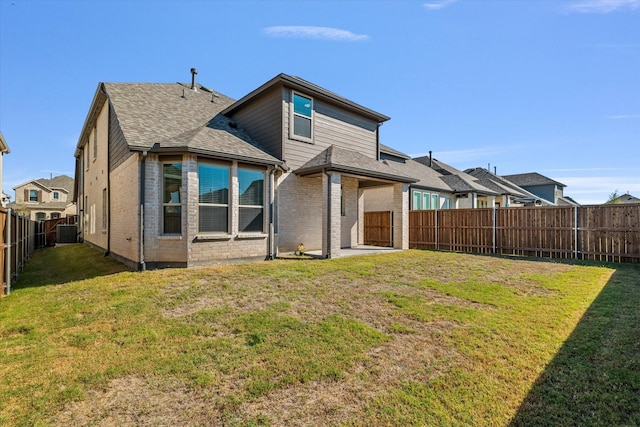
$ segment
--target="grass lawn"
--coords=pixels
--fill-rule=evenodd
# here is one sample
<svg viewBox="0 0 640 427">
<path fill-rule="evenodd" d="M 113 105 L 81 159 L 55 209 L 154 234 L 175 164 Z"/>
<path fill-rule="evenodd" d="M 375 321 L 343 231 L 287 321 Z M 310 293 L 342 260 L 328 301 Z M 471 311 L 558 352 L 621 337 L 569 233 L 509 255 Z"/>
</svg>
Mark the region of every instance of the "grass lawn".
<svg viewBox="0 0 640 427">
<path fill-rule="evenodd" d="M 640 266 L 565 263 L 423 251 L 413 251 L 321 261 L 284 260 L 193 269 L 171 269 L 139 273 L 125 272 L 121 265 L 80 244 L 37 250 L 9 297 L 0 298 L 0 425 L 334 425 L 359 426 L 388 425 L 640 425 Z"/>
</svg>

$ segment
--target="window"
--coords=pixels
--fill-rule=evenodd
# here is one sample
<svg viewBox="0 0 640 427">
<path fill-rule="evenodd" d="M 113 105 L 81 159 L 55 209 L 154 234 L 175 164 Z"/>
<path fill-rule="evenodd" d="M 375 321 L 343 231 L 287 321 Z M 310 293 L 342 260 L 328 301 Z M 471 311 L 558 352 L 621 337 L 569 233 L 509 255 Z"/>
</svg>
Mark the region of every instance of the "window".
<svg viewBox="0 0 640 427">
<path fill-rule="evenodd" d="M 36 220 L 41 221 L 46 219 L 46 214 L 43 212 L 37 212 L 35 216 L 36 218 Z"/>
<path fill-rule="evenodd" d="M 422 209 L 426 210 L 431 209 L 430 202 L 430 194 L 425 192 L 425 193 L 422 194 L 423 198 Z"/>
<path fill-rule="evenodd" d="M 439 209 L 439 198 L 438 194 L 432 194 L 431 197 L 432 204 L 431 202 L 432 209 Z"/>
<path fill-rule="evenodd" d="M 199 193 L 198 191 L 198 231 L 203 233 L 212 232 L 228 233 L 229 184 L 229 180 L 230 170 L 228 166 L 205 164 L 198 164 Z M 249 190 L 248 185 L 243 188 L 241 183 L 241 192 L 244 188 L 248 202 L 254 192 Z M 244 223 L 248 220 L 245 211 Z M 244 221 L 241 213 L 241 223 Z M 239 201 L 242 205 L 243 200 Z"/>
<path fill-rule="evenodd" d="M 163 192 L 162 196 L 163 210 L 163 225 L 162 232 L 165 234 L 181 234 L 181 195 L 182 173 L 182 167 L 181 163 L 171 163 L 169 164 L 163 164 Z M 106 189 L 102 196 L 106 198 Z"/>
<path fill-rule="evenodd" d="M 421 205 L 422 193 L 418 191 L 414 191 L 413 194 L 413 210 L 419 210 L 421 209 Z"/>
<path fill-rule="evenodd" d="M 93 159 L 94 161 L 97 157 L 98 138 L 97 131 L 97 126 L 93 131 Z"/>
<path fill-rule="evenodd" d="M 29 190 L 29 202 L 38 202 L 38 190 L 32 190 Z"/>
<path fill-rule="evenodd" d="M 293 126 L 291 132 L 293 138 L 305 140 L 311 142 L 312 138 L 312 123 L 313 101 L 312 99 L 293 92 L 292 98 L 293 104 L 292 124 Z"/>
<path fill-rule="evenodd" d="M 55 191 L 53 193 L 53 199 L 55 200 L 59 200 L 59 192 Z"/>
<path fill-rule="evenodd" d="M 238 232 L 263 232 L 264 204 L 264 171 L 240 168 L 238 170 L 239 196 L 239 221 Z"/>
</svg>

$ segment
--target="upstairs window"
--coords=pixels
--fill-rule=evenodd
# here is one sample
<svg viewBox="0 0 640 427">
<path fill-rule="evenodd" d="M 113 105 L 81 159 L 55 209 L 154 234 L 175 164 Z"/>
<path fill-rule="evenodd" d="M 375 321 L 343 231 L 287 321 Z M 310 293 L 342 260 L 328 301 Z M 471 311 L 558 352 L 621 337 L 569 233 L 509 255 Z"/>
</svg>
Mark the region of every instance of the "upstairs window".
<svg viewBox="0 0 640 427">
<path fill-rule="evenodd" d="M 299 139 L 310 142 L 312 141 L 312 136 L 313 99 L 303 96 L 294 92 L 292 96 L 293 100 L 292 128 L 291 132 L 294 139 Z"/>
<path fill-rule="evenodd" d="M 230 169 L 228 166 L 208 164 L 198 164 L 198 171 L 199 188 L 198 193 L 198 232 L 203 233 L 229 233 L 229 217 L 228 213 L 229 209 Z"/>
<path fill-rule="evenodd" d="M 263 171 L 239 168 L 238 172 L 239 194 L 239 232 L 263 232 L 264 216 L 264 185 L 265 175 Z"/>
<path fill-rule="evenodd" d="M 38 190 L 32 190 L 29 190 L 29 202 L 38 202 Z"/>
<path fill-rule="evenodd" d="M 163 193 L 162 197 L 163 207 L 163 234 L 181 234 L 181 195 L 182 173 L 182 167 L 181 163 L 172 163 L 168 164 L 163 164 Z M 106 190 L 103 195 L 106 201 Z"/>
<path fill-rule="evenodd" d="M 53 193 L 53 199 L 55 200 L 59 200 L 59 192 L 55 191 Z"/>
</svg>

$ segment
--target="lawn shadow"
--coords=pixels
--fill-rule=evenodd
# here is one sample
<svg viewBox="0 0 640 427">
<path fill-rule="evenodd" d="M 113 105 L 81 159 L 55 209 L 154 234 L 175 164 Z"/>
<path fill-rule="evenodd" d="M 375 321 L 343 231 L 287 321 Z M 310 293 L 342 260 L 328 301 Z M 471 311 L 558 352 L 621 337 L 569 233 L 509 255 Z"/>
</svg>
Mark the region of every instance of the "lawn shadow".
<svg viewBox="0 0 640 427">
<path fill-rule="evenodd" d="M 130 270 L 123 264 L 99 251 L 84 244 L 78 243 L 37 249 L 26 263 L 23 270 L 12 283 L 11 287 L 12 291 L 26 288 L 65 284 L 70 282 L 114 274 Z"/>
<path fill-rule="evenodd" d="M 511 421 L 510 426 L 555 425 L 587 426 L 592 425 L 640 425 L 640 266 L 630 265 L 615 265 L 616 270 L 597 298 L 593 302 L 565 343 L 535 383 Z"/>
</svg>

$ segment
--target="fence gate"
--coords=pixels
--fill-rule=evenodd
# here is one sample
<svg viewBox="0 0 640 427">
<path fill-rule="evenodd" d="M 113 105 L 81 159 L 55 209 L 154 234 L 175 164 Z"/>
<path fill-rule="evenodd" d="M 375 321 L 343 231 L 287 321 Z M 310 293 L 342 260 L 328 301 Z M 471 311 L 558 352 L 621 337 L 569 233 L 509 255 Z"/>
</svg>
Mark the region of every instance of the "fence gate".
<svg viewBox="0 0 640 427">
<path fill-rule="evenodd" d="M 393 238 L 392 215 L 392 211 L 377 211 L 373 212 L 364 212 L 364 245 L 370 245 L 388 247 L 393 247 Z"/>
</svg>

